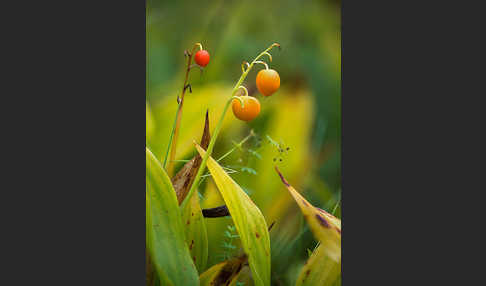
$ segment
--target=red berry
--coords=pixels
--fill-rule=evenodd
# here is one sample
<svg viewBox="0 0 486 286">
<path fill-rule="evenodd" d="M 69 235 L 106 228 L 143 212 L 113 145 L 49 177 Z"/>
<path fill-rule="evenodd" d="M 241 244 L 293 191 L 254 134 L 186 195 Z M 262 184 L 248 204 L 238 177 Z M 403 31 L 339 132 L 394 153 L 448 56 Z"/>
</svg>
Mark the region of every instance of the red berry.
<svg viewBox="0 0 486 286">
<path fill-rule="evenodd" d="M 199 66 L 204 67 L 209 63 L 210 57 L 209 53 L 205 50 L 199 50 L 195 55 L 195 61 Z"/>
</svg>

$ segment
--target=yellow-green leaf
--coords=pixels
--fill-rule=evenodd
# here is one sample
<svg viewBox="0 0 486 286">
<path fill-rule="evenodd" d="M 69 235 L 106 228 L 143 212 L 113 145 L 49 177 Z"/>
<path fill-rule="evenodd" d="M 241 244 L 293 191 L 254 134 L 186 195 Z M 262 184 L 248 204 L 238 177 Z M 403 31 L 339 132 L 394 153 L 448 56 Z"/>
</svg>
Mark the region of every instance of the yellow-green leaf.
<svg viewBox="0 0 486 286">
<path fill-rule="evenodd" d="M 146 149 L 146 234 L 147 246 L 154 266 L 163 285 L 172 285 L 176 286 L 181 285 L 195 286 L 199 284 L 198 274 L 185 241 L 184 231 L 181 219 L 181 214 L 174 189 L 168 176 L 158 160 L 157 160 L 147 147 Z"/>
<path fill-rule="evenodd" d="M 324 286 L 329 286 L 333 285 L 337 281 L 339 277 L 341 272 L 341 267 L 340 262 L 341 261 L 337 262 L 330 258 L 326 253 L 325 246 L 322 244 L 320 244 L 308 260 L 302 269 L 297 279 L 296 286 L 313 286 L 317 285 Z"/>
<path fill-rule="evenodd" d="M 185 234 L 186 242 L 190 250 L 191 256 L 199 272 L 201 272 L 205 270 L 208 258 L 208 243 L 206 225 L 203 217 L 197 192 L 193 194 L 185 208 L 182 212 L 182 221 L 185 225 Z"/>
<path fill-rule="evenodd" d="M 280 172 L 276 166 L 275 168 L 284 184 L 299 206 L 313 233 L 323 246 L 323 251 L 332 259 L 336 262 L 341 261 L 341 223 L 339 219 L 319 208 L 313 206 L 288 183 Z"/>
<path fill-rule="evenodd" d="M 256 286 L 270 285 L 270 241 L 266 223 L 262 213 L 246 193 L 242 189 L 222 168 L 213 158 L 209 157 L 207 161 L 207 166 L 225 202 L 238 233 L 244 250 L 248 256 L 249 264 L 253 277 Z M 196 147 L 202 158 L 206 152 L 196 143 Z"/>
</svg>

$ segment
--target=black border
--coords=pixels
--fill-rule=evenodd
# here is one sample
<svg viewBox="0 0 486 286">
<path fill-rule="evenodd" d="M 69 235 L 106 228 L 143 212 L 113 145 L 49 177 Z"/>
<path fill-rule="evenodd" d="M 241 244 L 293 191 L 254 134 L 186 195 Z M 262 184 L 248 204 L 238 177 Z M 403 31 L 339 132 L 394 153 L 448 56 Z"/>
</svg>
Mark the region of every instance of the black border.
<svg viewBox="0 0 486 286">
<path fill-rule="evenodd" d="M 2 159 L 6 172 L 2 178 L 2 230 L 2 253 L 6 266 L 0 279 L 3 285 L 47 284 L 52 285 L 143 285 L 145 280 L 145 160 L 145 1 L 87 1 L 63 2 L 42 1 L 38 3 L 4 3 L 15 7 L 2 7 L 2 13 L 12 17 L 4 22 L 8 31 L 2 41 L 7 50 L 1 53 L 7 58 L 2 64 L 7 72 L 1 85 L 9 90 L 2 92 L 2 121 L 9 126 L 2 135 L 4 155 Z"/>
</svg>

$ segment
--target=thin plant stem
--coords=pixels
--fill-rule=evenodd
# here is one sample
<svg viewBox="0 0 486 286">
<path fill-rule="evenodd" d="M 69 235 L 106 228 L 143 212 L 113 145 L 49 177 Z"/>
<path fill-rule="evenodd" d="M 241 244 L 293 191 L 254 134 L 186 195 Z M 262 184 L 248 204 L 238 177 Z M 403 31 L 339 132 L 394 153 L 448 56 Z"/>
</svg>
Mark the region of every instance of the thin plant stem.
<svg viewBox="0 0 486 286">
<path fill-rule="evenodd" d="M 339 198 L 332 212 L 330 213 L 333 215 L 334 215 L 339 205 L 341 200 L 341 196 L 339 194 Z"/>
<path fill-rule="evenodd" d="M 235 146 L 222 156 L 216 161 L 218 162 L 222 160 L 226 157 L 228 156 L 238 148 L 241 148 L 242 144 L 243 144 L 250 138 L 255 135 L 254 134 L 253 131 L 241 141 L 237 144 L 235 144 Z"/>
<path fill-rule="evenodd" d="M 178 137 L 179 133 L 180 125 L 182 117 L 182 111 L 184 100 L 185 95 L 188 85 L 189 74 L 192 67 L 191 64 L 193 55 L 196 47 L 201 47 L 201 43 L 196 43 L 190 53 L 188 52 L 185 53 L 188 57 L 186 70 L 184 83 L 182 89 L 182 93 L 178 101 L 178 107 L 177 111 L 176 116 L 169 141 L 169 145 L 168 145 L 166 154 L 164 159 L 164 163 L 163 167 L 167 170 L 169 177 L 173 174 L 174 162 L 176 153 Z M 167 167 L 167 160 L 169 165 Z M 170 155 L 168 154 L 170 149 Z M 169 160 L 167 159 L 169 155 Z"/>
<path fill-rule="evenodd" d="M 179 107 L 176 113 L 176 117 L 175 117 L 173 125 L 169 139 L 169 145 L 168 145 L 166 153 L 163 164 L 163 168 L 167 170 L 166 165 L 167 167 L 167 161 L 169 153 L 169 152 L 171 149 L 172 142 L 175 131 L 176 126 L 177 122 L 177 118 L 179 118 L 179 114 L 180 110 Z"/>
</svg>

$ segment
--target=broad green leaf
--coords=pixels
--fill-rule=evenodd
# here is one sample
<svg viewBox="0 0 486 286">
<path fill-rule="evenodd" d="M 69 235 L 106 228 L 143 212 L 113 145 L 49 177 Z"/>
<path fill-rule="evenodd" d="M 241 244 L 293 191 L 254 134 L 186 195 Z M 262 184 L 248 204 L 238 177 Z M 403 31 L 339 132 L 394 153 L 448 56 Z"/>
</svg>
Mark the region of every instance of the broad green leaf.
<svg viewBox="0 0 486 286">
<path fill-rule="evenodd" d="M 207 166 L 227 206 L 240 238 L 244 251 L 248 256 L 249 264 L 253 277 L 256 286 L 266 285 L 270 285 L 270 241 L 267 226 L 264 217 L 258 208 L 246 193 L 242 189 L 222 168 L 211 156 L 207 161 Z M 199 153 L 203 158 L 205 151 L 200 146 L 195 144 Z"/>
<path fill-rule="evenodd" d="M 199 285 L 198 273 L 191 258 L 189 250 L 185 242 L 185 238 L 183 226 L 181 219 L 181 213 L 177 201 L 176 195 L 169 178 L 159 162 L 150 151 L 147 147 L 146 150 L 146 223 L 147 221 L 146 232 L 147 246 L 155 268 L 163 285 L 183 285 L 194 286 Z"/>
<path fill-rule="evenodd" d="M 201 272 L 205 270 L 208 258 L 208 245 L 207 232 L 204 218 L 200 207 L 199 196 L 197 192 L 193 194 L 185 208 L 182 212 L 182 222 L 185 223 L 185 232 L 186 242 L 189 248 L 193 260 L 199 272 Z"/>
<path fill-rule="evenodd" d="M 241 257 L 235 258 L 224 261 L 213 266 L 206 271 L 200 275 L 200 286 L 215 286 L 228 285 L 230 286 L 236 284 L 237 281 L 242 269 L 243 269 L 243 265 L 247 260 L 246 255 Z"/>
<path fill-rule="evenodd" d="M 326 253 L 325 246 L 321 243 L 317 248 L 312 254 L 302 269 L 297 280 L 296 286 L 313 286 L 317 285 L 324 286 L 329 286 L 333 285 L 339 277 L 341 272 L 341 268 L 340 261 L 337 262 L 330 258 Z"/>
<path fill-rule="evenodd" d="M 313 233 L 323 246 L 323 249 L 330 258 L 337 262 L 341 261 L 341 221 L 325 211 L 313 206 L 290 185 L 279 171 L 277 167 L 275 167 L 276 170 L 284 184 L 299 206 Z"/>
</svg>

